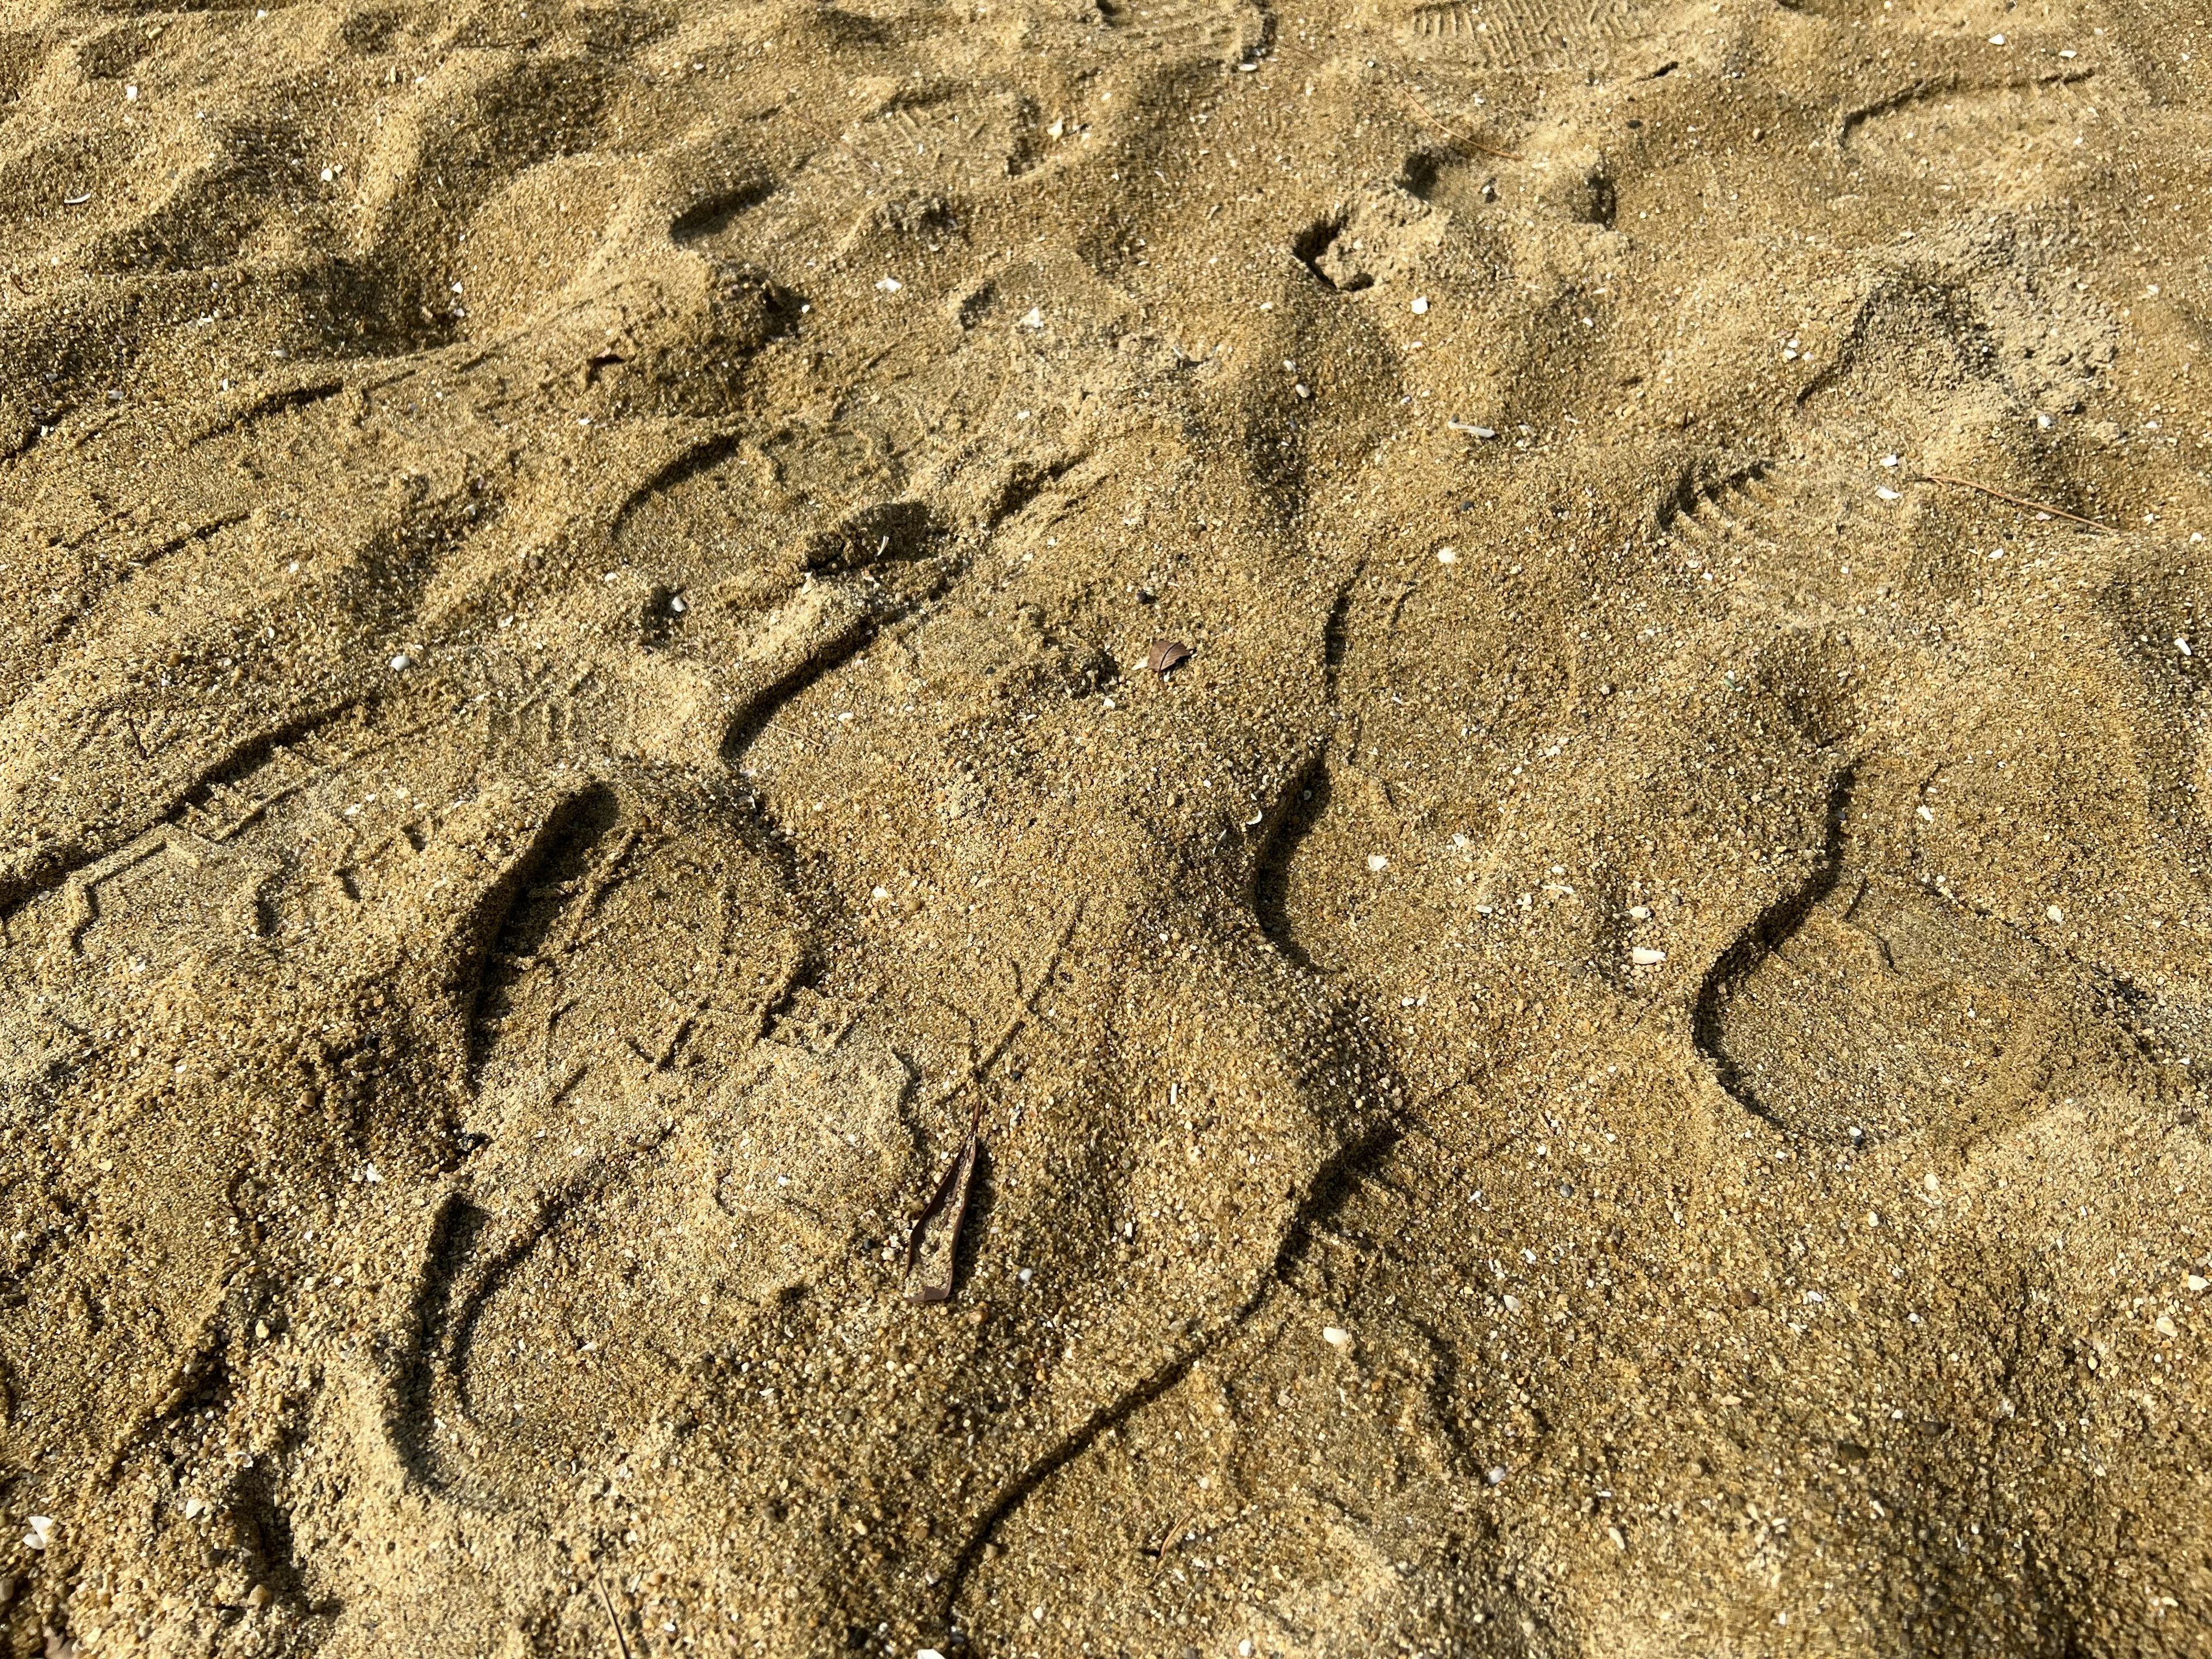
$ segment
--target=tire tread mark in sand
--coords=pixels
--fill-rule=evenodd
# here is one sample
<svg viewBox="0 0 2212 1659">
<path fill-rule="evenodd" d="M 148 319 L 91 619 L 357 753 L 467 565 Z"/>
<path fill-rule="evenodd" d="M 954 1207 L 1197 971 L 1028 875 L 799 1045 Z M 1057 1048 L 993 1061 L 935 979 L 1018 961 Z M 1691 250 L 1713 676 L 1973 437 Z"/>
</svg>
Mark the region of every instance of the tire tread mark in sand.
<svg viewBox="0 0 2212 1659">
<path fill-rule="evenodd" d="M 1692 1040 L 1712 1066 L 1720 1086 L 1745 1109 L 1769 1121 L 1779 1122 L 1750 1091 L 1727 1051 L 1724 1028 L 1727 1008 L 1731 997 L 1760 961 L 1780 950 L 1815 907 L 1835 890 L 1844 872 L 1843 837 L 1856 781 L 1857 763 L 1849 761 L 1829 783 L 1821 854 L 1806 879 L 1776 899 L 1713 963 L 1699 987 L 1692 1011 Z"/>
</svg>

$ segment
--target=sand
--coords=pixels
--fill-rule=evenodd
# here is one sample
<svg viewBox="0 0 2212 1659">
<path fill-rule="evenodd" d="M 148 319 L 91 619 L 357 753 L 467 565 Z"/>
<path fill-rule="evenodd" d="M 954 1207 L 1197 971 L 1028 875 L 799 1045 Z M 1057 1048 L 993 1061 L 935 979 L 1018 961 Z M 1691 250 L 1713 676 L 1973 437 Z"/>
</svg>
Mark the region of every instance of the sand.
<svg viewBox="0 0 2212 1659">
<path fill-rule="evenodd" d="M 2207 205 L 2212 32 L 2190 0 L 1045 0 L 129 4 L 15 0 L 0 23 L 0 1614 L 14 1655 L 2120 1655 L 2212 1648 L 2207 744 Z"/>
</svg>

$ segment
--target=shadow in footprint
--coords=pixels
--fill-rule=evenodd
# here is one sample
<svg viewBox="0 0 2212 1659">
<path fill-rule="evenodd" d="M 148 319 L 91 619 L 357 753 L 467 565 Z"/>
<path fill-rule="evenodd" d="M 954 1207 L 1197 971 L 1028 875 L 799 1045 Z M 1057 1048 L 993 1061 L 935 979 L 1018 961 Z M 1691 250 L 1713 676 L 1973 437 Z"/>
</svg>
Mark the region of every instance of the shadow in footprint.
<svg viewBox="0 0 2212 1659">
<path fill-rule="evenodd" d="M 1300 939 L 1291 910 L 1291 871 L 1297 852 L 1328 808 L 1332 796 L 1330 775 L 1325 763 L 1316 757 L 1292 781 L 1273 823 L 1268 825 L 1254 865 L 1252 905 L 1262 930 L 1284 954 L 1304 968 L 1316 966 Z"/>
</svg>

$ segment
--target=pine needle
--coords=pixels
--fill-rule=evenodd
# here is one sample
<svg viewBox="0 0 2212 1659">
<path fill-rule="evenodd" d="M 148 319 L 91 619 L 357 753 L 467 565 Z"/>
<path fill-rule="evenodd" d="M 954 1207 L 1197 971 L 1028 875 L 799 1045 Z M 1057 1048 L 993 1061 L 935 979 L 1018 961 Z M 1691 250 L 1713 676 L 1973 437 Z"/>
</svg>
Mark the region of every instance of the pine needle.
<svg viewBox="0 0 2212 1659">
<path fill-rule="evenodd" d="M 2053 506 L 2008 493 L 1974 481 L 1951 476 L 1923 473 L 1919 476 L 1920 481 L 1960 488 L 1983 494 L 2020 507 L 2090 527 L 2108 535 L 2119 533 L 2108 526 Z"/>
</svg>

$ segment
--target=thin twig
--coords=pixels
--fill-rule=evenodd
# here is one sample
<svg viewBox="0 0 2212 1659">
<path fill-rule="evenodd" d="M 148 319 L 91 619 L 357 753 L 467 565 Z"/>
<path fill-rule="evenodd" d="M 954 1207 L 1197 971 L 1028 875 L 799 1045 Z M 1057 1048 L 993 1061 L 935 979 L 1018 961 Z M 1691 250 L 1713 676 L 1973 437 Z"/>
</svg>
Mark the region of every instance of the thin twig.
<svg viewBox="0 0 2212 1659">
<path fill-rule="evenodd" d="M 2108 535 L 2119 533 L 2110 526 L 2053 506 L 2008 493 L 1972 480 L 1945 475 L 1923 473 L 1917 476 L 1920 481 L 1956 487 L 1980 493 L 2021 507 L 2085 526 Z"/>
<path fill-rule="evenodd" d="M 1522 154 L 1486 143 L 1458 131 L 1432 114 L 1411 89 L 1401 87 L 1396 89 L 1418 116 L 1455 143 L 1487 156 L 1517 162 L 1525 159 Z"/>
<path fill-rule="evenodd" d="M 627 1642 L 611 1597 L 602 1579 L 595 1573 L 594 1584 L 598 1589 L 612 1631 L 617 1639 L 621 1659 L 630 1659 Z"/>
</svg>

